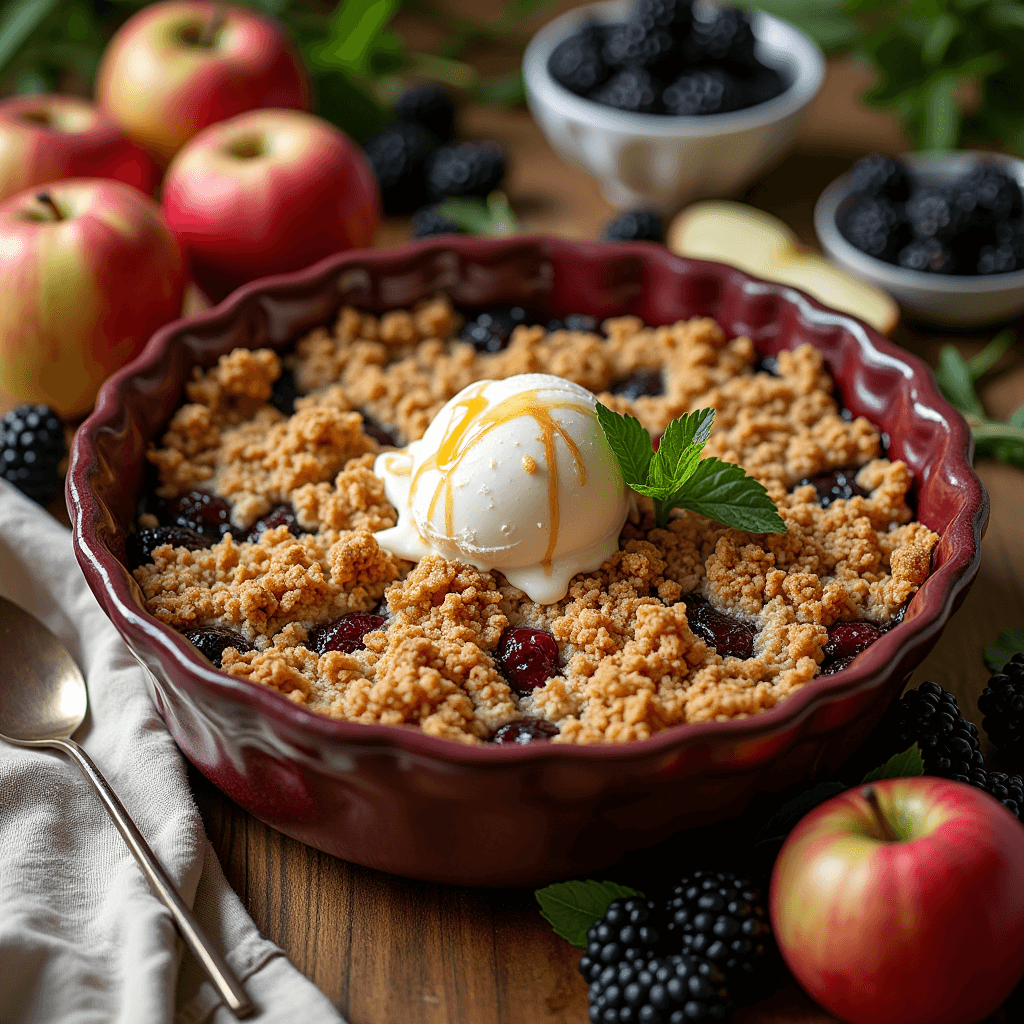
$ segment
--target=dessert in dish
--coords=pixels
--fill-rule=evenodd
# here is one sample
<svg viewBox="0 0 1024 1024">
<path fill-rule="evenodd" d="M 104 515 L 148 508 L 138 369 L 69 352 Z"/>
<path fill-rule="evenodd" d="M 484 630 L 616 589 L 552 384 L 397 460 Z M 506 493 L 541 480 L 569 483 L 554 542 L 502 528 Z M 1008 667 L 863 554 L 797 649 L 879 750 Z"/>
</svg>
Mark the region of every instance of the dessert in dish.
<svg viewBox="0 0 1024 1024">
<path fill-rule="evenodd" d="M 475 317 L 458 336 L 460 318 L 443 297 L 377 317 L 346 307 L 331 328 L 315 329 L 286 354 L 238 349 L 195 376 L 151 459 L 157 479 L 129 539 L 128 558 L 152 615 L 187 636 L 225 672 L 273 688 L 315 711 L 353 721 L 409 726 L 463 742 L 605 742 L 641 739 L 677 724 L 752 715 L 777 704 L 818 674 L 842 668 L 893 623 L 926 576 L 937 535 L 915 520 L 907 498 L 912 476 L 904 463 L 886 459 L 881 436 L 868 421 L 844 413 L 820 354 L 808 345 L 761 360 L 748 337 L 729 338 L 708 318 L 651 327 L 630 316 L 593 323 L 531 325 L 523 311 Z M 632 413 L 657 438 L 674 418 L 703 406 L 717 411 L 704 453 L 741 466 L 767 489 L 787 527 L 786 534 L 749 534 L 682 510 L 659 528 L 649 501 L 639 496 L 622 525 L 615 550 L 594 569 L 582 564 L 557 600 L 516 586 L 500 567 L 483 568 L 459 550 L 393 551 L 385 545 L 403 510 L 374 466 L 429 464 L 432 425 L 465 387 L 502 395 L 501 382 L 521 374 L 550 374 L 590 393 L 614 411 Z M 600 539 L 597 518 L 615 519 L 602 496 L 591 536 L 569 534 L 581 549 Z M 522 462 L 537 455 L 518 454 L 525 504 L 532 476 Z"/>
</svg>

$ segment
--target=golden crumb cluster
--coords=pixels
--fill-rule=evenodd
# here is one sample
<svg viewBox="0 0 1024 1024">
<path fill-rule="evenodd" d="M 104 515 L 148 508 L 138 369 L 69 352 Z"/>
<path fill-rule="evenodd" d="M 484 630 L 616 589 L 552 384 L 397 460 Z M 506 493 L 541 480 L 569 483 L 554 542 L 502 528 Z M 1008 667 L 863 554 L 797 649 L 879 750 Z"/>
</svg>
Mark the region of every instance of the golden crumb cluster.
<svg viewBox="0 0 1024 1024">
<path fill-rule="evenodd" d="M 134 573 L 152 615 L 180 631 L 210 626 L 231 630 L 245 641 L 222 652 L 222 670 L 272 688 L 317 712 L 351 721 L 411 727 L 467 743 L 486 742 L 500 727 L 524 718 L 544 718 L 559 728 L 554 742 L 616 742 L 640 739 L 679 724 L 755 714 L 783 700 L 819 672 L 829 625 L 846 620 L 888 624 L 927 577 L 937 536 L 914 519 L 906 500 L 912 477 L 904 463 L 885 459 L 878 433 L 866 420 L 843 415 L 819 353 L 809 345 L 779 354 L 771 373 L 761 369 L 749 338 L 729 338 L 708 318 L 650 328 L 632 316 L 607 320 L 599 333 L 517 326 L 506 348 L 489 354 L 457 339 L 460 316 L 443 297 L 376 317 L 346 307 L 332 327 L 313 330 L 288 355 L 236 349 L 187 384 L 187 397 L 149 457 L 159 473 L 158 498 L 169 499 L 196 489 L 228 500 L 235 533 L 200 551 L 163 543 Z M 623 528 L 619 550 L 595 573 L 577 575 L 561 602 L 538 606 L 501 577 L 433 554 L 412 565 L 380 549 L 372 535 L 397 519 L 372 468 L 380 434 L 366 425 L 385 425 L 400 443 L 418 439 L 443 404 L 469 383 L 523 373 L 554 373 L 589 388 L 610 408 L 635 414 L 654 436 L 679 414 L 708 405 L 717 411 L 706 453 L 741 465 L 766 486 L 788 528 L 786 535 L 749 535 L 681 510 L 660 530 L 645 498 Z M 525 695 L 514 692 L 497 655 L 504 631 L 519 625 L 550 632 L 560 652 L 555 674 Z M 696 598 L 751 628 L 753 656 L 722 656 L 690 626 Z M 352 612 L 379 615 L 355 649 L 315 652 L 314 631 Z M 863 494 L 821 505 L 815 487 L 801 479 L 848 466 Z M 629 400 L 611 389 L 644 371 L 660 375 L 662 392 Z M 293 526 L 272 524 L 256 540 L 234 539 L 283 504 L 294 514 Z M 290 416 L 271 404 L 283 373 L 290 375 L 300 396 Z M 139 527 L 156 527 L 156 517 L 140 515 Z"/>
</svg>

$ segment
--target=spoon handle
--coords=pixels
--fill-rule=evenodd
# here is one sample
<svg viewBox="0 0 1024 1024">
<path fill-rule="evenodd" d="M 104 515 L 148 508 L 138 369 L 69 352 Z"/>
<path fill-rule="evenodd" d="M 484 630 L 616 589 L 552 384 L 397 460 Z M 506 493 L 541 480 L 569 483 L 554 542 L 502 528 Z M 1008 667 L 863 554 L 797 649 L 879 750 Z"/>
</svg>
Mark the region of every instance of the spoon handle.
<svg viewBox="0 0 1024 1024">
<path fill-rule="evenodd" d="M 76 762 L 94 788 L 147 878 L 155 894 L 170 912 L 186 944 L 218 990 L 226 1005 L 237 1018 L 249 1016 L 255 1007 L 221 954 L 214 948 L 119 799 L 86 752 L 73 740 L 56 739 L 45 743 L 60 748 Z"/>
</svg>

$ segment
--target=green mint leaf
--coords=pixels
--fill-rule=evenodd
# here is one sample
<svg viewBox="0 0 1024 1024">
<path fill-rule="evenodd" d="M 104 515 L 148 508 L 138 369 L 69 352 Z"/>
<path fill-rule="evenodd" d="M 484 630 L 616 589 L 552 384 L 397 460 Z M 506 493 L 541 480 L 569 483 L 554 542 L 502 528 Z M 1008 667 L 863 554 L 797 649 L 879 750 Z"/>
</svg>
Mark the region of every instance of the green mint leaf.
<svg viewBox="0 0 1024 1024">
<path fill-rule="evenodd" d="M 1007 630 L 1002 632 L 996 642 L 984 646 L 984 659 L 989 669 L 995 673 L 1000 673 L 1015 654 L 1024 653 L 1024 630 Z"/>
<path fill-rule="evenodd" d="M 997 335 L 979 352 L 967 361 L 968 370 L 973 381 L 977 381 L 994 366 L 1009 349 L 1014 339 L 1014 331 L 1008 328 Z"/>
<path fill-rule="evenodd" d="M 587 945 L 587 929 L 602 917 L 613 900 L 622 897 L 643 897 L 643 893 L 610 881 L 575 880 L 550 885 L 535 891 L 541 914 L 552 926 L 556 933 L 578 948 L 585 949 Z"/>
<path fill-rule="evenodd" d="M 650 467 L 654 454 L 649 433 L 635 417 L 618 414 L 598 402 L 596 408 L 597 417 L 627 484 L 642 493 L 648 492 L 641 489 L 648 483 Z"/>
<path fill-rule="evenodd" d="M 957 98 L 957 78 L 948 72 L 935 75 L 924 87 L 923 96 L 923 126 L 920 134 L 921 150 L 947 150 L 955 148 L 961 133 L 962 114 Z"/>
<path fill-rule="evenodd" d="M 767 843 L 781 842 L 803 817 L 820 804 L 846 790 L 846 786 L 837 782 L 830 781 L 820 783 L 783 804 L 758 832 L 754 841 L 755 847 Z"/>
<path fill-rule="evenodd" d="M 860 784 L 864 784 L 885 779 L 920 776 L 924 774 L 924 764 L 919 745 L 915 743 L 903 752 L 895 754 L 884 763 L 866 774 Z"/>
<path fill-rule="evenodd" d="M 980 418 L 984 417 L 984 410 L 974 388 L 974 379 L 970 366 L 953 345 L 945 345 L 940 353 L 939 364 L 935 372 L 936 379 L 943 394 L 962 414 L 975 416 Z"/>
<path fill-rule="evenodd" d="M 693 474 L 670 499 L 675 506 L 685 508 L 731 527 L 753 533 L 786 533 L 786 526 L 763 485 L 750 476 L 739 466 L 710 457 L 702 460 Z"/>
<path fill-rule="evenodd" d="M 652 480 L 654 476 L 654 466 L 660 466 L 666 481 L 674 480 L 681 484 L 692 473 L 700 454 L 710 435 L 715 413 L 715 409 L 705 408 L 682 416 L 669 423 L 661 437 L 652 468 Z"/>
</svg>

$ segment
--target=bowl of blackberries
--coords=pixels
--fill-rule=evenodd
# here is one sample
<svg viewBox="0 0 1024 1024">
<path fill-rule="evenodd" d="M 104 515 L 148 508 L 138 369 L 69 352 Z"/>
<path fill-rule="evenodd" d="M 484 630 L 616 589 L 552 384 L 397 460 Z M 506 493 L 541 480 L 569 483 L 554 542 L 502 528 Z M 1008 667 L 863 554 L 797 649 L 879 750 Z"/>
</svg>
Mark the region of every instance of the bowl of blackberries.
<svg viewBox="0 0 1024 1024">
<path fill-rule="evenodd" d="M 951 328 L 975 328 L 1013 319 L 1024 311 L 1024 161 L 1000 154 L 965 151 L 906 154 L 898 158 L 874 153 L 861 159 L 823 192 L 815 208 L 815 226 L 821 245 L 832 260 L 891 293 L 912 318 Z"/>
<path fill-rule="evenodd" d="M 648 207 L 669 215 L 695 199 L 726 196 L 737 192 L 783 156 L 794 141 L 806 108 L 821 87 L 825 63 L 816 45 L 798 29 L 768 14 L 681 0 L 616 0 L 579 7 L 551 21 L 534 36 L 525 52 L 523 70 L 530 109 L 553 147 L 571 162 L 583 166 L 599 179 L 608 200 L 621 209 Z"/>
</svg>

